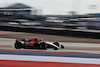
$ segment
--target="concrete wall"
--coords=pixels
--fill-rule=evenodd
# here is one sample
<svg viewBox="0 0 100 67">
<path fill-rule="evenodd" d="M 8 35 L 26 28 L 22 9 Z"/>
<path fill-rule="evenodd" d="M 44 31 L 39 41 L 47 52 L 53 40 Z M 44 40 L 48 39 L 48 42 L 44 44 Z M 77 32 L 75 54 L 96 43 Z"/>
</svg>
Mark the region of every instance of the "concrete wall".
<svg viewBox="0 0 100 67">
<path fill-rule="evenodd" d="M 97 33 L 93 32 L 95 33 L 88 32 L 78 31 L 64 30 L 60 30 L 46 29 L 32 28 L 24 28 L 16 27 L 4 26 L 0 26 L 0 30 L 12 31 L 23 32 L 37 33 L 48 34 L 58 35 L 67 36 L 79 37 L 88 38 L 100 38 L 100 33 Z"/>
</svg>

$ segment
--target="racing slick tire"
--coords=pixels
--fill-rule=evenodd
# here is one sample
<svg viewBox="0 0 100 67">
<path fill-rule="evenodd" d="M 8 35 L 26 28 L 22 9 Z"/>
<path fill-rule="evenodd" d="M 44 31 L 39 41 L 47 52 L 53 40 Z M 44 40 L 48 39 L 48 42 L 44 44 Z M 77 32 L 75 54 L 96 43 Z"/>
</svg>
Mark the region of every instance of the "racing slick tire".
<svg viewBox="0 0 100 67">
<path fill-rule="evenodd" d="M 56 46 L 60 46 L 58 42 L 57 42 L 52 43 L 56 45 Z"/>
<path fill-rule="evenodd" d="M 39 45 L 42 47 L 39 47 L 45 50 L 46 50 L 46 43 L 44 42 Z"/>
<path fill-rule="evenodd" d="M 20 42 L 16 42 L 14 46 L 15 46 L 16 49 L 20 49 L 22 45 L 22 43 Z"/>
<path fill-rule="evenodd" d="M 54 50 L 58 50 L 58 48 L 54 47 Z"/>
<path fill-rule="evenodd" d="M 61 48 L 64 49 L 64 47 L 65 46 L 61 45 Z"/>
</svg>

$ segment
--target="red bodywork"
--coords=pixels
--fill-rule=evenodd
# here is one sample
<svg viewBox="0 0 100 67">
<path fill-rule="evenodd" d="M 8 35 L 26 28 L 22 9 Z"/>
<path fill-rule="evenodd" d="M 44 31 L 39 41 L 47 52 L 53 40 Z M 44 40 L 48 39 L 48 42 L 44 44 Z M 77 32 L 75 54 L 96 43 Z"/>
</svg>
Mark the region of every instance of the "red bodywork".
<svg viewBox="0 0 100 67">
<path fill-rule="evenodd" d="M 36 39 L 32 39 L 27 42 L 25 42 L 25 45 L 31 44 L 29 45 L 33 46 L 34 44 L 38 44 L 40 42 Z"/>
</svg>

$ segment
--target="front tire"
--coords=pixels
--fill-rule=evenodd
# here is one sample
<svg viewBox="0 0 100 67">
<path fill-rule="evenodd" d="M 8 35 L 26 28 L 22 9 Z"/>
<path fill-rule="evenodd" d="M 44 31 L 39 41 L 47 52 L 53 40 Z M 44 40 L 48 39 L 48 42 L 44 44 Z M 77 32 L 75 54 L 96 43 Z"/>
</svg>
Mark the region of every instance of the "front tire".
<svg viewBox="0 0 100 67">
<path fill-rule="evenodd" d="M 61 45 L 61 48 L 64 49 L 64 47 L 65 46 Z"/>
<path fill-rule="evenodd" d="M 58 42 L 57 42 L 52 43 L 56 45 L 56 46 L 60 46 Z"/>
<path fill-rule="evenodd" d="M 58 50 L 58 48 L 54 47 L 54 50 Z"/>
</svg>

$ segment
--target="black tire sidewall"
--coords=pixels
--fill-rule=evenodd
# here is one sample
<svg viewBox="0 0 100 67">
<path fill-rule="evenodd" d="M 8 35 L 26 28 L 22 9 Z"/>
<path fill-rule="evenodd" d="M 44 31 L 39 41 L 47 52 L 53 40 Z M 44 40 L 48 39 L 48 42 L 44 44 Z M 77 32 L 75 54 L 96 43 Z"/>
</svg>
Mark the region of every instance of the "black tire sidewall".
<svg viewBox="0 0 100 67">
<path fill-rule="evenodd" d="M 22 45 L 20 42 L 16 42 L 15 44 L 15 48 L 18 49 L 20 49 Z"/>
</svg>

